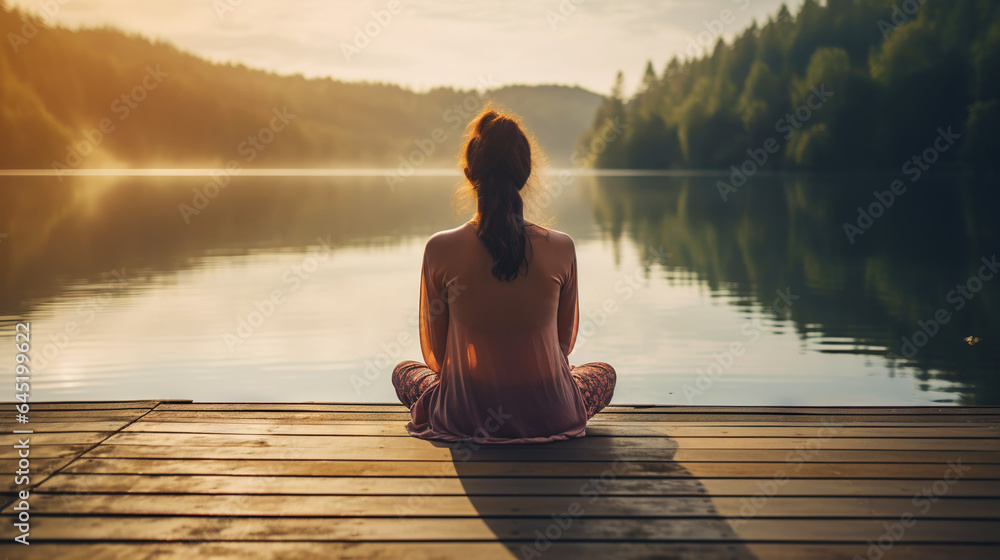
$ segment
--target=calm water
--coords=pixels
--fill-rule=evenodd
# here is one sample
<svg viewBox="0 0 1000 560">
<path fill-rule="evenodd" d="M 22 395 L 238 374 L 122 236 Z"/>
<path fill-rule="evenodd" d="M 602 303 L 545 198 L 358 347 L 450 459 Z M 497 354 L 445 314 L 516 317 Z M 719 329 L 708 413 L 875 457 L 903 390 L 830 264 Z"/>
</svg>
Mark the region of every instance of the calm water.
<svg viewBox="0 0 1000 560">
<path fill-rule="evenodd" d="M 995 187 L 958 179 L 922 178 L 850 242 L 842 224 L 857 221 L 857 207 L 875 203 L 873 189 L 886 190 L 895 176 L 762 176 L 722 201 L 712 176 L 578 177 L 535 200 L 552 225 L 577 239 L 583 326 L 571 362 L 608 361 L 620 372 L 615 402 L 771 405 L 900 405 L 935 403 L 1000 404 L 997 352 L 1000 279 L 971 280 L 998 250 L 998 196 Z M 186 224 L 177 205 L 192 204 L 192 188 L 204 185 L 205 178 L 0 178 L 0 360 L 12 370 L 14 321 L 32 322 L 33 400 L 172 398 L 227 401 L 393 401 L 388 372 L 397 361 L 419 357 L 414 319 L 422 246 L 429 234 L 461 224 L 469 217 L 451 210 L 456 177 L 413 177 L 393 191 L 378 177 L 238 177 Z M 971 335 L 983 340 L 973 346 L 964 340 Z M 910 349 L 900 338 L 922 343 Z M 960 283 L 971 298 L 954 291 Z M 917 334 L 923 324 L 932 336 Z"/>
</svg>

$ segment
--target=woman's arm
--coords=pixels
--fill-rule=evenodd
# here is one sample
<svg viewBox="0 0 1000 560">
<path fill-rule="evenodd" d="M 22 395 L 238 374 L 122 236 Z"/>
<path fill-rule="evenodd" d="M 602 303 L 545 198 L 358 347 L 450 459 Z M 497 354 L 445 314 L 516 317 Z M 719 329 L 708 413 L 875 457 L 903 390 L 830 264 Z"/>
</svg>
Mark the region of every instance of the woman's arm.
<svg viewBox="0 0 1000 560">
<path fill-rule="evenodd" d="M 578 285 L 577 280 L 577 262 L 575 248 L 570 239 L 572 255 L 572 262 L 561 287 L 557 319 L 559 342 L 563 352 L 567 357 L 572 351 L 575 344 L 579 322 Z"/>
<path fill-rule="evenodd" d="M 445 356 L 449 321 L 448 298 L 443 275 L 437 273 L 428 256 L 430 248 L 429 244 L 425 250 L 421 274 L 421 282 L 419 312 L 419 328 L 421 348 L 425 363 L 430 370 L 440 372 Z"/>
</svg>

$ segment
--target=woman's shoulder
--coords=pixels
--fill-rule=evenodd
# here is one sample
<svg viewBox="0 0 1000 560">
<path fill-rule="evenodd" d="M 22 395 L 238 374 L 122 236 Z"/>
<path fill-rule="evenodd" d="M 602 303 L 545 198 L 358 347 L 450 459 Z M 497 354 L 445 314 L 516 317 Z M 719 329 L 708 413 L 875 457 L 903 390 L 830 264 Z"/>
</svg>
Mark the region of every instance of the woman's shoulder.
<svg viewBox="0 0 1000 560">
<path fill-rule="evenodd" d="M 424 248 L 427 253 L 449 253 L 465 243 L 478 241 L 473 223 L 469 222 L 458 227 L 433 234 L 428 240 Z M 574 241 L 570 235 L 560 231 L 535 224 L 527 224 L 528 232 L 532 242 L 545 242 L 560 252 L 575 253 L 575 246 Z"/>
<path fill-rule="evenodd" d="M 426 243 L 425 250 L 430 251 L 444 250 L 446 251 L 469 236 L 470 230 L 474 234 L 472 223 L 467 223 L 452 229 L 440 231 L 432 235 Z"/>
<path fill-rule="evenodd" d="M 533 237 L 539 237 L 558 248 L 569 251 L 575 251 L 575 246 L 574 241 L 570 235 L 554 229 L 532 224 L 529 229 L 534 233 Z"/>
</svg>

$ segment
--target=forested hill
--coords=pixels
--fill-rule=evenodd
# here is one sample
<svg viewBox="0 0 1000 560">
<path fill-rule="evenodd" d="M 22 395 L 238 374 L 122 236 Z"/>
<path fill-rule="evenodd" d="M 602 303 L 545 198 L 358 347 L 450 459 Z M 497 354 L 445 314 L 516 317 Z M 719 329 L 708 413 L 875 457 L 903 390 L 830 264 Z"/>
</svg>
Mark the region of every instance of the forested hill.
<svg viewBox="0 0 1000 560">
<path fill-rule="evenodd" d="M 45 26 L 38 20 L 0 4 L 0 128 L 5 136 L 0 158 L 1 168 L 49 168 L 215 166 L 234 160 L 244 167 L 318 167 L 398 166 L 401 156 L 417 165 L 453 166 L 465 124 L 486 100 L 495 100 L 523 117 L 554 165 L 570 165 L 570 155 L 581 135 L 585 134 L 602 97 L 580 88 L 560 86 L 498 87 L 487 74 L 481 78 L 487 94 L 444 88 L 418 93 L 393 85 L 281 76 L 240 66 L 214 64 L 169 45 L 111 29 L 72 30 Z"/>
<path fill-rule="evenodd" d="M 672 60 L 660 73 L 648 65 L 640 91 L 631 98 L 622 94 L 620 80 L 597 114 L 587 146 L 593 146 L 595 166 L 615 168 L 728 168 L 740 165 L 766 147 L 765 169 L 897 169 L 915 157 L 922 157 L 940 135 L 948 138 L 947 149 L 926 154 L 941 168 L 968 167 L 997 169 L 1000 129 L 1000 3 L 995 0 L 843 0 L 806 0 L 794 16 L 784 5 L 775 16 L 738 34 L 730 44 L 718 40 L 713 51 L 698 59 Z M 626 126 L 620 136 L 610 129 L 616 118 Z"/>
</svg>

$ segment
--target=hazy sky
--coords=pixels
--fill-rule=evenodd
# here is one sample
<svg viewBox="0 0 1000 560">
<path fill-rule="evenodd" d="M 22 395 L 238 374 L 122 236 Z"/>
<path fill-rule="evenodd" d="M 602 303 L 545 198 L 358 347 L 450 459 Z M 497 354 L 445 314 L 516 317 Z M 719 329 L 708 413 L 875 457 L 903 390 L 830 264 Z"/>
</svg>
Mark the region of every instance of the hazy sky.
<svg viewBox="0 0 1000 560">
<path fill-rule="evenodd" d="M 720 35 L 727 38 L 746 27 L 755 18 L 761 21 L 778 10 L 782 0 L 504 0 L 373 0 L 24 0 L 9 2 L 39 12 L 46 3 L 60 8 L 45 19 L 74 27 L 107 25 L 169 41 L 184 49 L 213 60 L 238 62 L 274 71 L 345 79 L 395 82 L 418 89 L 441 85 L 475 87 L 480 84 L 539 83 L 577 84 L 603 93 L 609 89 L 617 70 L 624 70 L 629 88 L 635 85 L 647 59 L 652 59 L 659 73 L 672 55 L 693 52 L 698 42 L 712 44 Z M 381 13 L 381 24 L 372 12 Z M 723 10 L 730 12 L 723 23 Z"/>
</svg>

